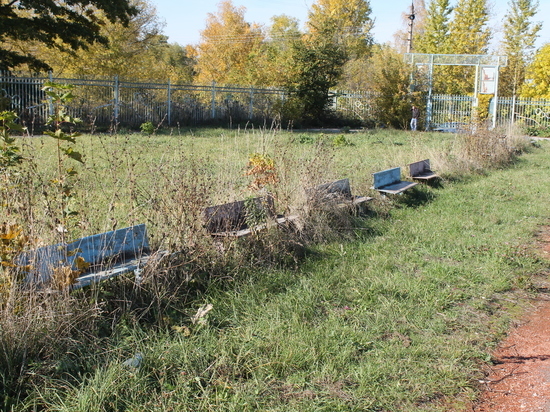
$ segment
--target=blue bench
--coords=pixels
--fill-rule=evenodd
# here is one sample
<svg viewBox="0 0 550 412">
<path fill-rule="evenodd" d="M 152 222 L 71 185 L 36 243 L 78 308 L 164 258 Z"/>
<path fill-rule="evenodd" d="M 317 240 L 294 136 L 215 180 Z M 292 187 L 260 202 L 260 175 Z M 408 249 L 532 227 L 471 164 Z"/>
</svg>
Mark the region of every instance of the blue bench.
<svg viewBox="0 0 550 412">
<path fill-rule="evenodd" d="M 309 197 L 315 200 L 325 202 L 330 202 L 332 201 L 336 203 L 338 207 L 342 208 L 351 207 L 357 207 L 364 203 L 373 199 L 372 197 L 362 196 L 356 196 L 352 195 L 349 179 L 346 178 L 316 186 L 313 190 L 308 190 Z"/>
<path fill-rule="evenodd" d="M 427 182 L 433 179 L 439 178 L 439 176 L 431 170 L 430 163 L 430 159 L 425 159 L 420 161 L 409 164 L 409 174 L 412 179 L 417 180 L 423 181 Z"/>
<path fill-rule="evenodd" d="M 374 173 L 373 174 L 374 184 L 372 188 L 384 194 L 401 194 L 405 191 L 417 185 L 416 182 L 401 181 L 401 168 L 397 167 Z"/>
<path fill-rule="evenodd" d="M 64 272 L 75 278 L 73 285 L 64 285 L 76 289 L 126 273 L 134 271 L 137 277 L 151 257 L 146 228 L 144 224 L 134 226 L 86 237 L 77 240 L 71 243 L 46 246 L 25 253 L 20 257 L 18 262 L 19 266 L 28 267 L 26 282 L 39 285 L 48 285 Z"/>
</svg>

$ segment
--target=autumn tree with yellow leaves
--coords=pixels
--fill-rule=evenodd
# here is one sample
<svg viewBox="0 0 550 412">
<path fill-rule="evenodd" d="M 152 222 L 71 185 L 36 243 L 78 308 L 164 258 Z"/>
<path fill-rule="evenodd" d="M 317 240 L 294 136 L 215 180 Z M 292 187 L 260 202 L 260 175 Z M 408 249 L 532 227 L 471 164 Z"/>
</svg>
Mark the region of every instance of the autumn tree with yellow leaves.
<svg viewBox="0 0 550 412">
<path fill-rule="evenodd" d="M 197 72 L 196 81 L 200 83 L 243 84 L 245 79 L 249 78 L 248 71 L 253 64 L 251 57 L 255 51 L 259 51 L 265 36 L 258 25 L 247 23 L 244 17 L 246 9 L 242 7 L 235 7 L 230 0 L 225 0 L 219 4 L 217 13 L 208 15 L 205 28 L 201 33 L 201 39 L 196 49 L 197 63 L 195 67 Z"/>
<path fill-rule="evenodd" d="M 547 43 L 536 53 L 533 62 L 526 68 L 526 82 L 522 87 L 520 93 L 522 97 L 550 99 L 550 43 Z"/>
</svg>

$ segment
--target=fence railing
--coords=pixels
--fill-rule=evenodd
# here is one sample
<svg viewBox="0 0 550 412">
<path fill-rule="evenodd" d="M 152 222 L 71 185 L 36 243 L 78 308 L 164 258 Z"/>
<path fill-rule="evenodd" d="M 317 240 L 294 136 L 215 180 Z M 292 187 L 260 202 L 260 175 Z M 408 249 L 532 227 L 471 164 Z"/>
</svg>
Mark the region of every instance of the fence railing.
<svg viewBox="0 0 550 412">
<path fill-rule="evenodd" d="M 43 83 L 47 80 L 59 83 L 67 83 L 77 86 L 76 97 L 68 108 L 72 116 L 81 118 L 84 122 L 100 126 L 116 125 L 124 127 L 137 127 L 144 122 L 150 121 L 156 125 L 196 125 L 204 123 L 221 122 L 263 121 L 275 117 L 274 108 L 279 101 L 284 101 L 287 97 L 285 91 L 280 89 L 262 89 L 249 87 L 210 85 L 184 85 L 167 83 L 133 82 L 120 80 L 116 77 L 112 79 L 83 79 L 48 76 L 49 77 L 22 77 L 0 72 L 0 99 L 5 101 L 3 106 L 16 111 L 24 123 L 43 124 L 52 110 L 42 89 Z"/>
<path fill-rule="evenodd" d="M 250 87 L 210 85 L 186 85 L 166 83 L 121 81 L 116 77 L 109 79 L 91 79 L 55 77 L 51 74 L 45 77 L 32 77 L 0 72 L 0 107 L 16 111 L 26 125 L 43 125 L 53 109 L 42 89 L 44 82 L 48 80 L 77 86 L 76 98 L 69 107 L 70 115 L 81 118 L 87 124 L 102 127 L 116 126 L 134 128 L 148 121 L 156 125 L 181 126 L 221 123 L 227 124 L 248 121 L 265 123 L 276 116 L 281 105 L 289 96 L 283 89 L 263 89 Z M 489 109 L 489 119 L 494 127 L 518 123 L 522 125 L 550 127 L 550 100 L 541 100 L 498 97 L 498 101 L 492 99 Z M 426 103 L 425 125 L 428 130 L 451 124 L 471 124 L 477 102 L 473 96 L 431 95 Z M 376 93 L 369 91 L 331 91 L 331 108 L 344 118 L 355 119 L 366 125 L 377 124 L 376 113 Z"/>
</svg>

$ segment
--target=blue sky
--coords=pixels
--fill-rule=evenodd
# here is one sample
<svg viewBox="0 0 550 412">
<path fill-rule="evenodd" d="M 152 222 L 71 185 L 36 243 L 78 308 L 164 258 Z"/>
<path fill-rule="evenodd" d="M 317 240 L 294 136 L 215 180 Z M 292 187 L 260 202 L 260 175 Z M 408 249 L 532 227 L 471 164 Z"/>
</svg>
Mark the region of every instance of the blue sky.
<svg viewBox="0 0 550 412">
<path fill-rule="evenodd" d="M 169 42 L 176 42 L 182 45 L 199 43 L 200 31 L 204 29 L 207 13 L 217 13 L 220 0 L 191 0 L 187 1 L 167 0 L 149 0 L 157 9 L 158 15 L 165 23 L 164 33 L 169 37 Z M 233 0 L 234 6 L 242 6 L 246 8 L 245 18 L 248 22 L 269 25 L 271 17 L 278 15 L 285 14 L 299 19 L 301 27 L 306 22 L 309 8 L 315 0 Z M 401 14 L 410 9 L 411 0 L 371 0 L 372 17 L 375 18 L 375 26 L 373 32 L 375 41 L 382 43 L 393 41 L 393 35 L 396 31 L 404 29 Z M 550 41 L 550 21 L 545 22 L 545 17 L 550 16 L 550 0 L 539 0 L 539 12 L 535 19 L 537 21 L 542 21 L 544 25 L 537 43 L 537 47 Z M 495 29 L 499 27 L 508 8 L 508 0 L 491 0 L 493 17 L 490 24 Z M 500 37 L 497 32 L 495 38 Z"/>
</svg>

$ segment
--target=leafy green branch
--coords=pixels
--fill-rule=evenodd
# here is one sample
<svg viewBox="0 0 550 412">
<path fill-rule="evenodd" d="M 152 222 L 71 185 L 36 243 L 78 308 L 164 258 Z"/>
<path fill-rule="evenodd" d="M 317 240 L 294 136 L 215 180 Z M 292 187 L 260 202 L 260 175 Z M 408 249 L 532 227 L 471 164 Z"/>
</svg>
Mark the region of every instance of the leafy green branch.
<svg viewBox="0 0 550 412">
<path fill-rule="evenodd" d="M 60 197 L 61 213 L 61 226 L 59 230 L 63 238 L 69 218 L 79 214 L 71 206 L 73 202 L 74 195 L 75 177 L 78 173 L 72 166 L 66 166 L 66 160 L 71 159 L 82 164 L 85 162 L 82 154 L 75 150 L 76 138 L 81 134 L 72 130 L 72 126 L 82 121 L 78 118 L 72 117 L 67 110 L 67 104 L 71 102 L 74 98 L 73 90 L 75 85 L 54 83 L 49 81 L 44 83 L 43 90 L 48 97 L 53 108 L 52 112 L 49 116 L 46 124 L 53 129 L 44 132 L 53 138 L 57 140 L 57 177 L 50 182 L 55 186 Z"/>
</svg>

